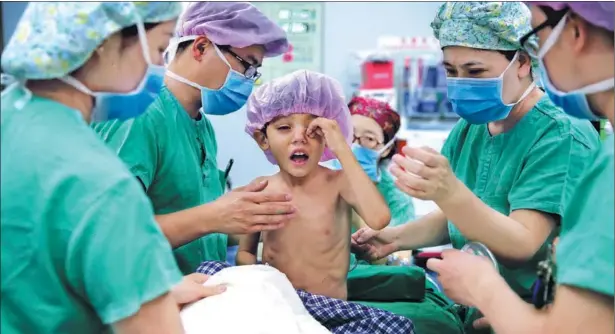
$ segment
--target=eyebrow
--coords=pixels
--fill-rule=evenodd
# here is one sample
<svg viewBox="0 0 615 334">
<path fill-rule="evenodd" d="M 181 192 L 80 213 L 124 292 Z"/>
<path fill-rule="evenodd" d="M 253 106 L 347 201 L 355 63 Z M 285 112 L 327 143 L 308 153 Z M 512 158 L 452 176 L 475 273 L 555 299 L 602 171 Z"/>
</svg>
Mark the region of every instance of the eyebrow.
<svg viewBox="0 0 615 334">
<path fill-rule="evenodd" d="M 461 67 L 467 67 L 480 65 L 484 66 L 486 65 L 480 62 L 475 61 L 471 61 L 461 65 Z M 443 61 L 443 65 L 453 67 L 455 66 L 445 61 Z"/>
<path fill-rule="evenodd" d="M 376 133 L 372 131 L 367 129 L 363 131 L 362 134 L 362 135 L 369 134 L 374 136 L 377 137 L 377 133 Z"/>
<path fill-rule="evenodd" d="M 250 55 L 246 57 L 250 61 L 251 65 L 257 68 L 261 67 L 263 65 L 259 63 L 259 62 L 254 56 Z"/>
</svg>

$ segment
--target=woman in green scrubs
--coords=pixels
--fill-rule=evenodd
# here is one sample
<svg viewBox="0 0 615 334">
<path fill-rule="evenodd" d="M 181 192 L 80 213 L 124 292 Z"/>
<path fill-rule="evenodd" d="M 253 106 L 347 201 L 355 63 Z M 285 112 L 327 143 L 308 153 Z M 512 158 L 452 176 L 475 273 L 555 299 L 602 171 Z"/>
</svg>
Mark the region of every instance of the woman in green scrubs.
<svg viewBox="0 0 615 334">
<path fill-rule="evenodd" d="M 288 48 L 285 32 L 250 3 L 226 2 L 197 2 L 191 4 L 183 15 L 168 50 L 168 69 L 162 91 L 144 115 L 126 122 L 117 121 L 94 124 L 94 128 L 108 145 L 116 151 L 142 185 L 153 205 L 157 220 L 173 248 L 178 265 L 184 274 L 193 273 L 203 261 L 226 261 L 227 235 L 249 233 L 281 227 L 292 215 L 294 208 L 288 203 L 290 196 L 286 194 L 265 194 L 259 193 L 267 184 L 252 184 L 244 189 L 238 189 L 223 196 L 226 182 L 226 173 L 218 170 L 217 145 L 214 130 L 206 115 L 224 115 L 239 110 L 245 103 L 259 74 L 257 70 L 265 57 L 278 56 Z"/>
<path fill-rule="evenodd" d="M 535 60 L 518 40 L 531 30 L 529 9 L 520 2 L 447 2 L 441 6 L 431 26 L 443 49 L 443 62 L 447 72 L 448 96 L 454 110 L 461 118 L 449 135 L 440 153 L 427 148 L 403 148 L 404 156 L 394 156 L 391 171 L 399 188 L 414 197 L 435 202 L 440 209 L 410 224 L 377 232 L 366 230 L 357 232 L 353 239 L 375 257 L 381 257 L 400 249 L 413 249 L 450 243 L 458 250 L 469 241 L 483 242 L 499 259 L 501 274 L 517 295 L 530 300 L 537 262 L 543 258 L 561 220 L 569 197 L 578 185 L 581 173 L 587 166 L 599 145 L 598 135 L 589 122 L 573 119 L 562 112 L 534 83 L 533 76 L 538 74 Z"/>
<path fill-rule="evenodd" d="M 178 3 L 165 2 L 145 3 L 118 2 L 30 2 L 2 55 L 2 70 L 14 81 L 1 95 L 1 229 L 2 333 L 98 333 L 110 330 L 119 333 L 182 333 L 178 305 L 193 287 L 171 288 L 183 279 L 173 259 L 171 249 L 155 221 L 151 206 L 138 184 L 125 167 L 87 125 L 90 118 L 110 116 L 104 106 L 110 99 L 129 100 L 125 92 L 133 91 L 132 98 L 146 96 L 156 81 L 155 64 L 162 64 L 162 51 L 167 45 L 182 6 Z"/>
<path fill-rule="evenodd" d="M 415 212 L 412 198 L 395 187 L 394 180 L 387 168 L 391 158 L 395 152 L 395 137 L 401 126 L 400 117 L 388 104 L 371 98 L 355 97 L 349 102 L 348 107 L 352 116 L 352 122 L 354 133 L 353 150 L 355 156 L 366 173 L 375 183 L 382 196 L 386 201 L 391 213 L 391 220 L 388 226 L 397 226 L 407 223 L 415 218 Z M 362 221 L 361 225 L 366 226 Z"/>
<path fill-rule="evenodd" d="M 474 256 L 456 252 L 445 252 L 443 261 L 433 261 L 427 265 L 439 273 L 444 286 L 455 300 L 479 307 L 495 332 L 504 334 L 531 333 L 551 334 L 584 333 L 613 333 L 615 329 L 614 302 L 614 203 L 614 138 L 611 134 L 604 142 L 600 150 L 589 158 L 591 164 L 584 169 L 582 178 L 571 196 L 561 223 L 561 232 L 556 248 L 556 285 L 554 303 L 545 310 L 539 310 L 519 299 L 489 264 Z M 541 46 L 534 52 L 540 60 L 545 88 L 554 101 L 568 113 L 577 117 L 587 119 L 606 118 L 613 125 L 615 120 L 615 72 L 614 68 L 615 54 L 613 38 L 615 7 L 614 2 L 530 2 L 533 29 L 522 41 L 537 35 Z M 470 283 L 481 282 L 480 288 Z"/>
</svg>

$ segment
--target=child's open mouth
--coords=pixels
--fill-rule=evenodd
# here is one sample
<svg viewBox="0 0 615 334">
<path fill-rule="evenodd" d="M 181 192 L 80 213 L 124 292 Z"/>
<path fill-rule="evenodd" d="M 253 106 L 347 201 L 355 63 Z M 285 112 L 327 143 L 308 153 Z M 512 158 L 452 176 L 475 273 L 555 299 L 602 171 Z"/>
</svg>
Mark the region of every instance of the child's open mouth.
<svg viewBox="0 0 615 334">
<path fill-rule="evenodd" d="M 300 150 L 296 150 L 298 151 L 295 151 L 291 154 L 290 159 L 295 165 L 302 165 L 306 164 L 309 158 L 308 154 L 305 152 Z"/>
</svg>

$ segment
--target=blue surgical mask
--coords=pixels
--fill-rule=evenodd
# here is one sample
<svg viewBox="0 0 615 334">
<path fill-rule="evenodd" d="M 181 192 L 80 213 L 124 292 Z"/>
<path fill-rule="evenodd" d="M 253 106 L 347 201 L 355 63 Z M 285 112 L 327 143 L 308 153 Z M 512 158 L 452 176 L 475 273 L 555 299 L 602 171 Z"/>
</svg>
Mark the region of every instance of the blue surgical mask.
<svg viewBox="0 0 615 334">
<path fill-rule="evenodd" d="M 568 15 L 567 15 L 553 28 L 552 32 L 545 42 L 543 47 L 539 51 L 538 56 L 541 72 L 541 79 L 546 92 L 549 97 L 554 104 L 560 107 L 568 114 L 575 117 L 583 119 L 596 120 L 600 118 L 591 109 L 587 100 L 587 95 L 609 90 L 615 88 L 615 78 L 608 79 L 570 92 L 563 92 L 557 89 L 550 79 L 544 63 L 544 57 L 549 50 L 553 47 L 564 28 Z"/>
<path fill-rule="evenodd" d="M 254 87 L 254 81 L 245 77 L 244 75 L 232 69 L 230 64 L 216 45 L 212 44 L 217 54 L 229 68 L 228 74 L 222 87 L 218 89 L 211 89 L 190 81 L 168 70 L 166 75 L 178 81 L 193 87 L 201 91 L 202 113 L 212 115 L 226 115 L 237 111 L 245 105 Z M 169 62 L 174 59 L 178 43 L 194 39 L 198 36 L 187 36 L 172 42 L 174 45 L 170 47 L 165 57 Z"/>
<path fill-rule="evenodd" d="M 390 140 L 381 150 L 375 150 L 363 147 L 357 143 L 353 143 L 351 146 L 352 152 L 364 171 L 372 181 L 376 182 L 380 182 L 380 175 L 378 169 L 378 163 L 381 156 L 394 142 L 394 140 Z M 331 169 L 338 170 L 343 169 L 338 159 L 336 159 L 331 162 Z"/>
<path fill-rule="evenodd" d="M 518 103 L 506 104 L 502 101 L 503 81 L 503 77 L 506 72 L 516 60 L 518 56 L 517 53 L 502 74 L 496 78 L 447 78 L 447 97 L 451 103 L 454 112 L 471 124 L 484 124 L 505 119 L 510 113 L 513 107 Z M 518 101 L 521 101 L 531 92 L 535 85 L 532 83 Z"/>
<path fill-rule="evenodd" d="M 141 44 L 144 57 L 147 64 L 147 69 L 145 74 L 138 86 L 133 91 L 126 93 L 98 92 L 92 91 L 72 76 L 59 78 L 64 82 L 74 87 L 84 93 L 94 97 L 95 101 L 94 107 L 92 111 L 92 121 L 101 122 L 111 120 L 124 120 L 136 117 L 144 113 L 148 107 L 158 95 L 163 84 L 163 80 L 165 69 L 163 66 L 153 65 L 150 59 L 148 44 L 145 30 L 142 23 L 138 23 L 137 27 L 139 39 Z"/>
</svg>

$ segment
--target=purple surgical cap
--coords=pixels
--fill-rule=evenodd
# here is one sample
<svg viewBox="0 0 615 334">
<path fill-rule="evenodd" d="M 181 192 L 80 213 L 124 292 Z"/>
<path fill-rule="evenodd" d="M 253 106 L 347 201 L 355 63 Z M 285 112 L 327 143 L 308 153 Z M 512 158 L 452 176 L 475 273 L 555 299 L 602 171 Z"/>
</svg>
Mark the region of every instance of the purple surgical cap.
<svg viewBox="0 0 615 334">
<path fill-rule="evenodd" d="M 264 84 L 255 90 L 247 102 L 247 122 L 245 130 L 250 136 L 263 129 L 265 125 L 278 117 L 288 116 L 294 114 L 309 114 L 319 117 L 335 120 L 338 124 L 348 144 L 352 143 L 352 136 L 353 132 L 350 113 L 343 95 L 341 85 L 334 79 L 323 74 L 306 70 L 298 70 Z M 327 147 L 320 160 L 322 162 L 335 159 L 335 156 Z M 270 151 L 265 151 L 266 156 L 271 163 L 277 164 Z"/>
<path fill-rule="evenodd" d="M 576 2 L 526 2 L 528 5 L 543 6 L 549 7 L 558 11 L 567 7 L 572 11 L 584 19 L 591 24 L 608 30 L 609 31 L 614 31 L 615 11 L 615 2 L 611 1 L 592 2 L 578 1 Z"/>
<path fill-rule="evenodd" d="M 179 21 L 177 31 L 177 37 L 192 36 L 205 36 L 215 44 L 220 45 L 229 45 L 236 48 L 242 48 L 254 45 L 263 45 L 266 57 L 275 57 L 287 51 L 288 47 L 288 42 L 286 34 L 278 25 L 263 14 L 259 9 L 247 2 L 194 2 L 189 5 Z"/>
</svg>

